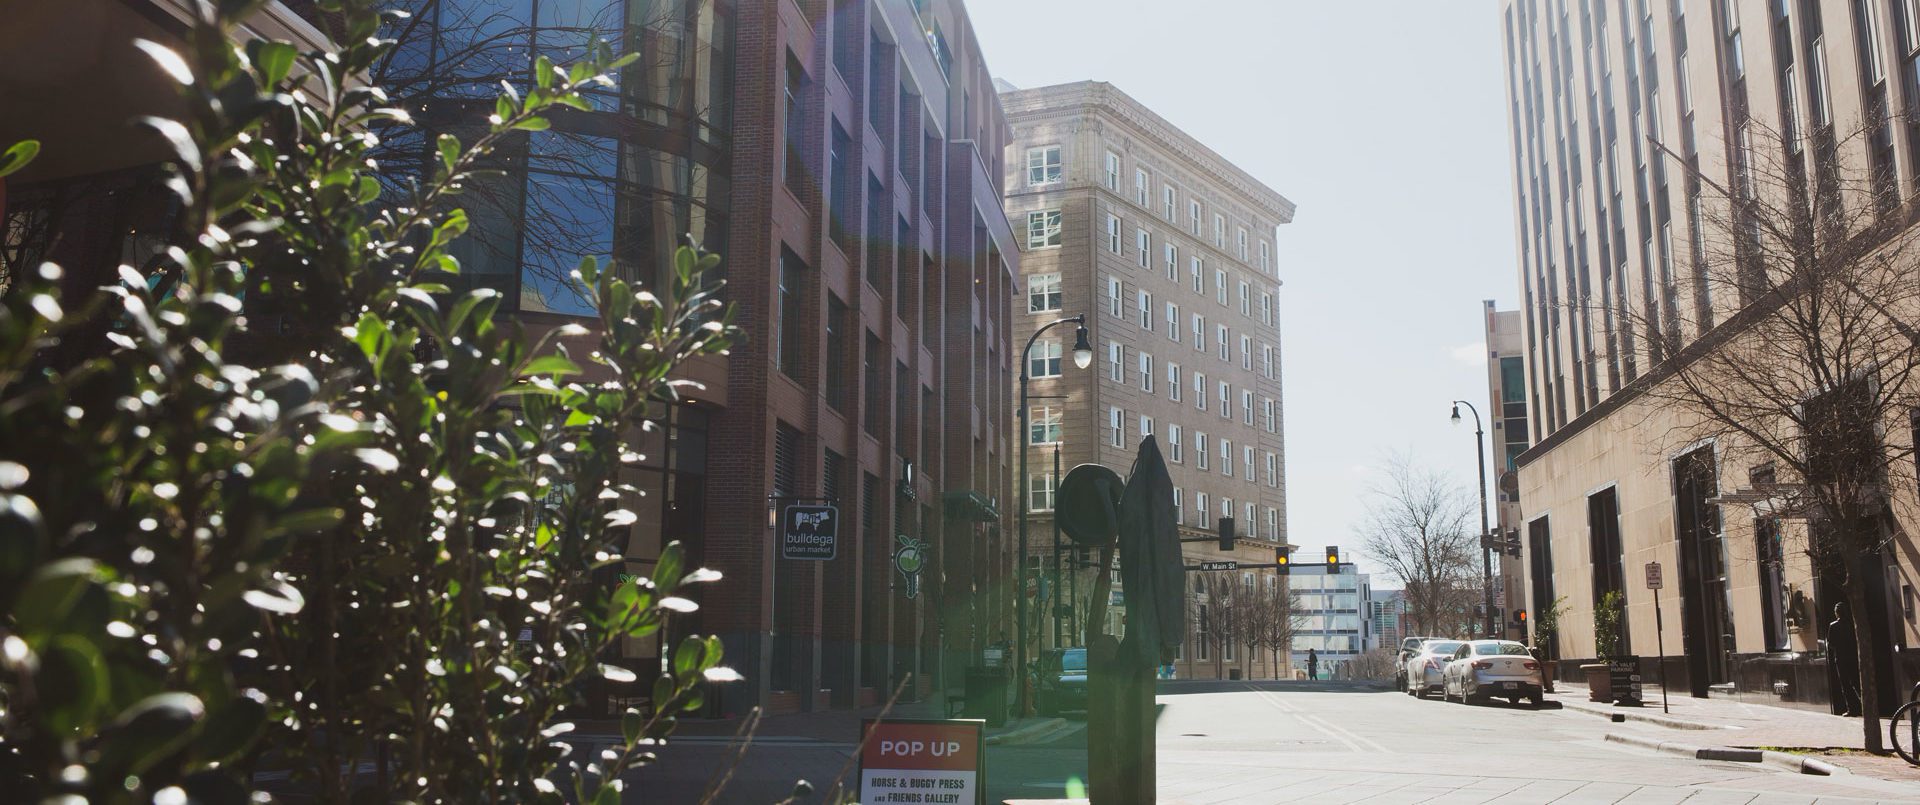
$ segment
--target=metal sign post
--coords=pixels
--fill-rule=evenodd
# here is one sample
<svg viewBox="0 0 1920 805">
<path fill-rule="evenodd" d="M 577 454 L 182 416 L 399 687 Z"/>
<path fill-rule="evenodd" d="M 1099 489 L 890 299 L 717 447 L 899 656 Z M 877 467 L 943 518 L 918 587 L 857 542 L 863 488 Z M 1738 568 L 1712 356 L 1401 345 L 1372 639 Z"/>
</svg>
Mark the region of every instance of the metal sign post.
<svg viewBox="0 0 1920 805">
<path fill-rule="evenodd" d="M 1664 627 L 1658 592 L 1663 586 L 1662 566 L 1657 562 L 1648 562 L 1645 567 L 1647 587 L 1653 594 L 1656 618 L 1657 649 L 1659 658 L 1663 713 L 1670 713 L 1667 688 L 1666 669 L 1664 661 Z"/>
</svg>

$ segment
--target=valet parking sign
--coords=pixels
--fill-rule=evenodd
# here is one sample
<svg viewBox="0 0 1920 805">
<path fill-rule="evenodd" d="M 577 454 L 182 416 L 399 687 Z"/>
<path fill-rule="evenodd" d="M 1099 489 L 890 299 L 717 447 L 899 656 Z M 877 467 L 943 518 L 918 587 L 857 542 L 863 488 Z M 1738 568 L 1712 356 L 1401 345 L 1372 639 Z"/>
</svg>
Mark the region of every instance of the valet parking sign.
<svg viewBox="0 0 1920 805">
<path fill-rule="evenodd" d="M 888 803 L 915 803 L 923 805 L 984 805 L 983 771 L 984 755 L 982 748 L 985 721 L 977 719 L 928 720 L 888 720 L 869 720 L 864 723 L 866 739 L 862 752 L 860 801 L 865 805 L 882 805 Z"/>
</svg>

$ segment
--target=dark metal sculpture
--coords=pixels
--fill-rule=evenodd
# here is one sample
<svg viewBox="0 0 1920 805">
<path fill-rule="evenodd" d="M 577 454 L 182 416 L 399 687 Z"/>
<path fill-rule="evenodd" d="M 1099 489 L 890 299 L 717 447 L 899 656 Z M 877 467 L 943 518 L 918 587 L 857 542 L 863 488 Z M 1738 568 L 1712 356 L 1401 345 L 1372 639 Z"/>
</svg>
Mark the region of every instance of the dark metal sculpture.
<svg viewBox="0 0 1920 805">
<path fill-rule="evenodd" d="M 1184 580 L 1171 480 L 1155 438 L 1143 438 L 1128 480 L 1122 486 L 1118 475 L 1104 466 L 1089 464 L 1074 468 L 1061 483 L 1055 511 L 1063 531 L 1079 545 L 1101 548 L 1101 562 L 1086 633 L 1089 664 L 1089 793 L 1093 803 L 1151 803 L 1155 799 L 1154 706 L 1155 669 L 1171 659 L 1184 631 Z M 1118 552 L 1128 627 L 1124 641 L 1105 633 L 1105 610 L 1116 548 Z"/>
</svg>

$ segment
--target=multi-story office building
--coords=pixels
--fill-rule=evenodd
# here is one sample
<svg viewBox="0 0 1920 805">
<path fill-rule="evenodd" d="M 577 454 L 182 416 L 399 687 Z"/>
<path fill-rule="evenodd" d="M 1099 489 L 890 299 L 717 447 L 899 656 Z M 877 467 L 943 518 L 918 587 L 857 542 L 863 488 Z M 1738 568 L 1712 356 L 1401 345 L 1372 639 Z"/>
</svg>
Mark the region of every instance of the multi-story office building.
<svg viewBox="0 0 1920 805">
<path fill-rule="evenodd" d="M 1292 219 L 1294 204 L 1116 88 L 1098 81 L 1003 92 L 1001 97 L 1014 133 L 1006 177 L 1008 213 L 1021 235 L 1025 296 L 1014 319 L 1014 344 L 1023 344 L 1036 329 L 1062 316 L 1085 315 L 1095 354 L 1092 368 L 1076 371 L 1062 356 L 1072 350 L 1072 329 L 1055 327 L 1036 343 L 1024 367 L 1032 380 L 1027 437 L 1034 453 L 1024 484 L 1035 517 L 1030 561 L 1037 569 L 1051 553 L 1052 447 L 1060 444 L 1065 467 L 1098 462 L 1125 474 L 1143 437 L 1156 436 L 1173 475 L 1183 537 L 1212 534 L 1220 518 L 1233 518 L 1244 548 L 1217 558 L 1215 545 L 1190 544 L 1189 561 L 1222 558 L 1267 562 L 1286 537 L 1276 228 Z M 1219 661 L 1183 653 L 1181 675 L 1212 675 Z"/>
<path fill-rule="evenodd" d="M 1388 590 L 1374 589 L 1371 594 L 1369 605 L 1375 648 L 1397 649 L 1403 636 L 1403 620 L 1406 608 L 1404 590 Z"/>
<path fill-rule="evenodd" d="M 1319 662 L 1319 679 L 1334 678 L 1342 666 L 1379 645 L 1373 622 L 1372 590 L 1369 575 L 1358 572 L 1354 563 L 1340 562 L 1337 571 L 1331 572 L 1325 563 L 1301 561 L 1285 577 L 1296 597 L 1295 630 L 1292 642 L 1291 663 L 1296 672 L 1307 668 L 1307 652 L 1314 651 Z"/>
<path fill-rule="evenodd" d="M 1534 611 L 1566 599 L 1555 651 L 1566 659 L 1595 656 L 1594 607 L 1606 592 L 1625 595 L 1627 650 L 1650 659 L 1656 651 L 1654 600 L 1642 570 L 1651 561 L 1663 564 L 1669 662 L 1661 674 L 1676 690 L 1825 705 L 1830 681 L 1823 644 L 1842 586 L 1839 571 L 1815 572 L 1804 549 L 1805 517 L 1776 518 L 1766 506 L 1773 470 L 1732 439 L 1674 443 L 1690 424 L 1677 412 L 1651 403 L 1649 390 L 1672 380 L 1675 362 L 1729 348 L 1761 309 L 1713 278 L 1723 250 L 1752 261 L 1754 200 L 1799 188 L 1848 206 L 1915 196 L 1920 133 L 1909 121 L 1920 100 L 1920 11 L 1911 0 L 1698 0 L 1569 2 L 1506 0 L 1501 5 L 1515 183 L 1526 405 L 1533 439 L 1515 461 L 1525 563 Z M 1911 526 L 1890 531 L 1883 557 L 1864 556 L 1847 574 L 1872 603 L 1864 617 L 1883 649 L 1913 644 L 1920 634 L 1901 594 L 1914 573 Z M 1892 657 L 1878 656 L 1883 703 L 1912 679 Z M 1837 193 L 1841 172 L 1869 178 Z"/>
<path fill-rule="evenodd" d="M 1505 620 L 1503 637 L 1525 641 L 1528 632 L 1518 613 L 1536 605 L 1526 597 L 1525 576 L 1517 555 L 1512 555 L 1503 547 L 1517 540 L 1521 521 L 1516 458 L 1530 445 L 1526 405 L 1522 323 L 1520 311 L 1496 311 L 1493 300 L 1483 302 L 1484 336 L 1488 351 L 1489 396 L 1484 415 L 1492 420 L 1489 426 L 1494 484 L 1492 498 L 1497 509 L 1495 531 L 1503 548 L 1494 554 L 1497 572 L 1496 604 Z"/>
<path fill-rule="evenodd" d="M 723 256 L 724 296 L 743 331 L 728 357 L 685 366 L 684 377 L 705 384 L 657 415 L 640 451 L 648 459 L 625 480 L 644 492 L 626 555 L 628 572 L 646 576 L 664 540 L 685 542 L 693 559 L 726 574 L 687 626 L 724 637 L 728 659 L 748 680 L 725 688 L 715 709 L 737 713 L 756 703 L 777 711 L 875 703 L 911 672 L 921 692 L 1012 629 L 1006 513 L 1014 486 L 1007 453 L 1013 427 L 1009 338 L 1019 249 L 1000 202 L 1007 123 L 960 0 L 569 2 L 458 0 L 425 4 L 378 79 L 422 125 L 383 133 L 394 151 L 382 164 L 403 172 L 436 132 L 472 133 L 502 81 L 527 83 L 534 55 L 569 63 L 593 37 L 643 56 L 590 98 L 590 109 L 553 114 L 551 129 L 505 143 L 493 160 L 500 173 L 460 197 L 475 225 L 459 246 L 464 281 L 504 291 L 507 310 L 536 332 L 579 320 L 588 308 L 562 278 L 582 254 L 606 257 L 620 274 L 650 284 L 675 246 L 690 239 Z M 139 259 L 171 210 L 156 170 L 164 146 L 122 124 L 129 116 L 169 112 L 169 89 L 129 40 L 177 38 L 188 2 L 92 0 L 87 14 L 37 8 L 0 50 L 0 106 L 33 115 L 0 115 L 0 141 L 36 136 L 49 144 L 40 162 L 5 182 L 6 271 L 40 256 L 67 264 L 77 290 L 104 284 L 119 260 Z M 781 558 L 774 520 L 780 505 L 803 498 L 837 501 L 841 521 L 837 554 L 826 562 Z M 324 39 L 277 2 L 254 28 L 310 49 Z M 906 538 L 926 541 L 927 561 L 916 586 L 895 572 L 892 554 Z M 117 76 L 91 85 L 87 104 L 57 103 L 63 76 Z M 632 640 L 624 666 L 646 669 L 660 645 Z"/>
</svg>

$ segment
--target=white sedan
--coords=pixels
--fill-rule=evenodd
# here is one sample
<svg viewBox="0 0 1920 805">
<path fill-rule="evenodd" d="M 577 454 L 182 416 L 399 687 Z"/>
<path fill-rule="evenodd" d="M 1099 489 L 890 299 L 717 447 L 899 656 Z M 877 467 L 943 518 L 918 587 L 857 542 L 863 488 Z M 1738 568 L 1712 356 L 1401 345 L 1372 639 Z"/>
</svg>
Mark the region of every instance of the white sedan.
<svg viewBox="0 0 1920 805">
<path fill-rule="evenodd" d="M 1495 698 L 1507 698 L 1517 705 L 1524 699 L 1537 709 L 1543 702 L 1541 668 L 1522 643 L 1503 640 L 1475 640 L 1459 645 L 1444 670 L 1443 698 L 1451 700 L 1457 697 L 1463 703 L 1483 702 Z"/>
<path fill-rule="evenodd" d="M 1445 667 L 1453 654 L 1465 644 L 1461 641 L 1442 639 L 1426 639 L 1404 664 L 1404 672 L 1408 694 L 1424 700 L 1429 694 L 1443 692 Z"/>
</svg>

